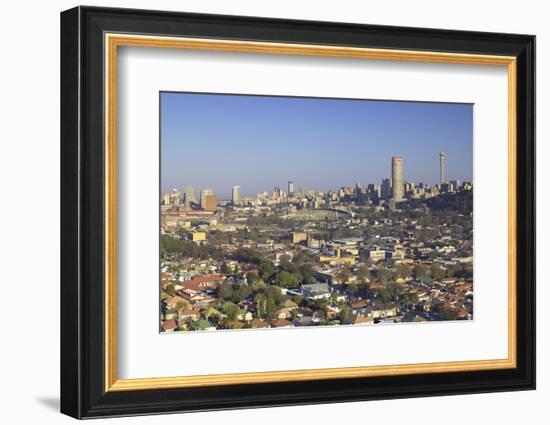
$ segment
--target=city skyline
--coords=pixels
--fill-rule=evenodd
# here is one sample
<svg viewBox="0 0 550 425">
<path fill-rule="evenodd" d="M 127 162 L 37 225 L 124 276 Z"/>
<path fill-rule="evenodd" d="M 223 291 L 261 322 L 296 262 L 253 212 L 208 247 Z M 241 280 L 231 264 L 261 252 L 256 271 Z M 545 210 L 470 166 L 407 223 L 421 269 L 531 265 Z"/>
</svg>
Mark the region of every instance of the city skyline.
<svg viewBox="0 0 550 425">
<path fill-rule="evenodd" d="M 275 186 L 285 189 L 289 181 L 295 182 L 296 191 L 301 189 L 325 192 L 347 186 L 354 186 L 357 181 L 363 184 L 381 184 L 383 179 L 392 177 L 390 158 L 403 157 L 403 182 L 438 184 L 440 180 L 440 152 L 445 152 L 445 180 L 472 181 L 472 105 L 410 102 L 305 98 L 177 93 L 161 93 L 161 192 L 193 186 L 197 190 L 210 187 L 221 199 L 231 199 L 233 186 L 240 186 L 240 196 L 248 197 L 264 191 L 271 192 Z"/>
<path fill-rule="evenodd" d="M 380 182 L 366 182 L 356 181 L 353 185 L 349 184 L 342 186 L 323 189 L 315 189 L 297 186 L 295 180 L 288 180 L 286 183 L 287 189 L 286 194 L 306 192 L 311 191 L 323 193 L 335 192 L 343 188 L 354 188 L 359 184 L 364 188 L 373 185 L 378 186 L 383 193 L 384 191 L 384 185 L 389 184 L 387 189 L 388 193 L 387 197 L 398 201 L 404 199 L 405 184 L 412 183 L 416 186 L 420 184 L 427 184 L 424 182 L 415 182 L 403 179 L 403 157 L 391 157 L 391 172 L 390 177 L 383 178 Z M 284 185 L 276 185 L 261 191 L 253 193 L 249 193 L 241 192 L 241 185 L 232 185 L 230 195 L 228 198 L 221 197 L 217 200 L 230 201 L 235 205 L 242 198 L 252 198 L 262 193 L 269 194 L 277 190 L 281 190 L 284 192 Z M 444 160 L 445 156 L 444 152 L 439 152 L 439 181 L 435 184 L 428 184 L 430 186 L 439 187 L 447 182 L 462 183 L 471 183 L 473 182 L 459 179 L 447 180 L 444 177 Z M 215 195 L 219 194 L 209 187 L 200 187 L 186 186 L 185 198 L 188 197 L 188 191 L 198 190 L 200 192 L 204 190 L 211 191 Z M 176 191 L 181 192 L 180 187 L 174 187 L 170 190 L 163 191 L 162 197 Z M 400 186 L 399 194 L 395 194 L 397 189 L 395 184 L 396 176 L 399 176 Z"/>
</svg>

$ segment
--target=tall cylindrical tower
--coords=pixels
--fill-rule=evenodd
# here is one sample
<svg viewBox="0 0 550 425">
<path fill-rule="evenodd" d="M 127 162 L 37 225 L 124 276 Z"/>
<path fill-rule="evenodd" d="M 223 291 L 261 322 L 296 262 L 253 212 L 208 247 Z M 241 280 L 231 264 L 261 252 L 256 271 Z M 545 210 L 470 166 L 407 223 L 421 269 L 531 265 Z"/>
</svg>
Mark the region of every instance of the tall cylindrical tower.
<svg viewBox="0 0 550 425">
<path fill-rule="evenodd" d="M 392 198 L 396 201 L 402 200 L 404 197 L 403 172 L 403 161 L 402 157 L 392 157 Z"/>
<path fill-rule="evenodd" d="M 440 184 L 443 184 L 445 181 L 445 156 L 444 152 L 441 151 L 439 154 L 440 164 Z"/>
</svg>

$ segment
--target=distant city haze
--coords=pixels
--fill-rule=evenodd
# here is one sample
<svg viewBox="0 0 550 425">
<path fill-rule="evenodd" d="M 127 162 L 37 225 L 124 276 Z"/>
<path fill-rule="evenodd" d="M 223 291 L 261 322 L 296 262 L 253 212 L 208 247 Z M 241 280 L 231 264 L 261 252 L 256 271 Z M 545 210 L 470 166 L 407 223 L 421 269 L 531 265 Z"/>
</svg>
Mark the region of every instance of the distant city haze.
<svg viewBox="0 0 550 425">
<path fill-rule="evenodd" d="M 397 156 L 403 157 L 403 181 L 439 184 L 439 152 L 445 153 L 445 180 L 472 181 L 473 167 L 473 104 L 462 104 L 262 96 L 162 92 L 160 96 L 161 110 L 161 190 L 167 192 L 174 188 L 184 191 L 187 186 L 193 186 L 197 197 L 201 188 L 211 188 L 220 199 L 230 199 L 232 186 L 240 185 L 240 196 L 254 196 L 259 192 L 271 192 L 276 185 L 286 191 L 288 180 L 294 181 L 296 189 L 327 191 L 355 185 L 358 180 L 364 186 L 371 183 L 380 184 L 382 179 L 392 177 L 391 158 Z"/>
</svg>

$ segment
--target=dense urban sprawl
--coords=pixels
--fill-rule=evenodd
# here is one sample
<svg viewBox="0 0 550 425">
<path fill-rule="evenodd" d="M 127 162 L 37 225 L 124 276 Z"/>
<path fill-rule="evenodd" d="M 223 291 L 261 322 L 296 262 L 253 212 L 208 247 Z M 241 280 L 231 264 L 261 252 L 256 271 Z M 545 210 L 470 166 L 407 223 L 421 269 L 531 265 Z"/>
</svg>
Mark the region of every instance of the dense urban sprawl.
<svg viewBox="0 0 550 425">
<path fill-rule="evenodd" d="M 231 200 L 218 200 L 212 189 L 202 189 L 197 199 L 191 186 L 182 193 L 176 189 L 161 196 L 161 253 L 160 328 L 162 332 L 227 329 L 274 328 L 302 326 L 369 324 L 473 319 L 472 206 L 472 183 L 444 180 L 444 154 L 440 153 L 441 178 L 437 185 L 403 182 L 401 157 L 392 157 L 392 178 L 384 179 L 381 184 L 357 185 L 324 192 L 296 188 L 291 180 L 285 191 L 277 186 L 271 193 L 263 192 L 251 197 L 241 196 L 241 186 L 233 186 Z"/>
</svg>

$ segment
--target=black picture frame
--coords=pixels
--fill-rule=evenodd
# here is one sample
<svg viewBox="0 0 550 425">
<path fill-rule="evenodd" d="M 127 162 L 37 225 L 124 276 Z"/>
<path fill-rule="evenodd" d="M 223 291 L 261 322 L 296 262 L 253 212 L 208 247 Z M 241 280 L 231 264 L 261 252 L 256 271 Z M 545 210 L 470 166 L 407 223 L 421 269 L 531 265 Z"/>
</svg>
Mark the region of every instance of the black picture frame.
<svg viewBox="0 0 550 425">
<path fill-rule="evenodd" d="M 535 37 L 530 35 L 504 34 L 321 22 L 91 7 L 77 7 L 61 13 L 61 412 L 76 418 L 82 418 L 306 404 L 535 389 Z M 287 43 L 298 43 L 391 49 L 516 56 L 517 65 L 517 365 L 515 369 L 323 380 L 319 381 L 283 382 L 158 390 L 106 392 L 104 382 L 104 257 L 104 127 L 104 32 L 131 33 Z"/>
</svg>

